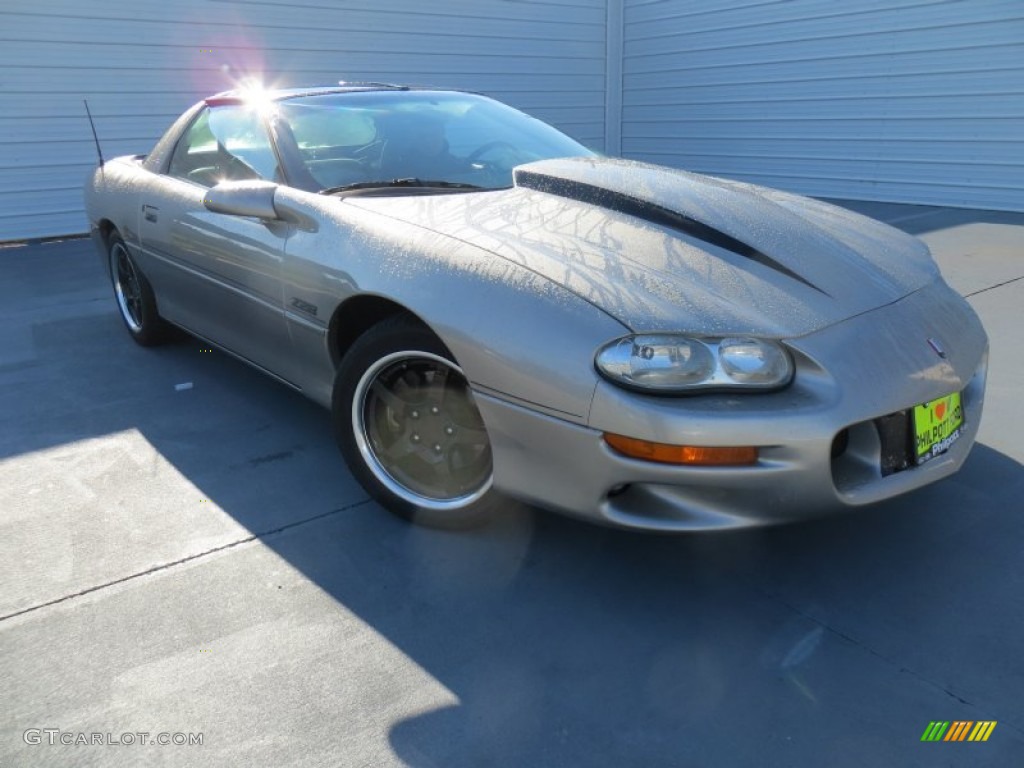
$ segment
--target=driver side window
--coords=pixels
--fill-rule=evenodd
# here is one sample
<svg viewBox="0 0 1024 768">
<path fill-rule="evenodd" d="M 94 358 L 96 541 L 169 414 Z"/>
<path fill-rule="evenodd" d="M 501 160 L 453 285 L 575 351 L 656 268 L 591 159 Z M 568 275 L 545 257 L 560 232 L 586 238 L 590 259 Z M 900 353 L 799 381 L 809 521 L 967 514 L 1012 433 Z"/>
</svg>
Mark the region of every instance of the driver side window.
<svg viewBox="0 0 1024 768">
<path fill-rule="evenodd" d="M 191 124 L 177 144 L 168 169 L 169 175 L 208 187 L 227 180 L 274 179 L 278 172 L 276 156 L 262 120 L 255 110 L 242 106 L 224 106 L 204 109 Z"/>
</svg>

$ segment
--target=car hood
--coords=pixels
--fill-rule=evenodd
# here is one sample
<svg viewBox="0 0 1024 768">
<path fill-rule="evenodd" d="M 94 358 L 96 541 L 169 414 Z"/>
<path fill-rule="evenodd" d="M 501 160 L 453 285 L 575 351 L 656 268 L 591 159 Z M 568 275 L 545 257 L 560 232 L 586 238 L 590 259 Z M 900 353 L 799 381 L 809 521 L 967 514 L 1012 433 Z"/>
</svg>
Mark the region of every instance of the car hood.
<svg viewBox="0 0 1024 768">
<path fill-rule="evenodd" d="M 482 193 L 396 197 L 350 197 L 345 201 L 471 244 L 542 275 L 605 311 L 634 331 L 683 331 L 707 334 L 754 334 L 782 337 L 802 335 L 900 299 L 934 280 L 939 273 L 924 243 L 886 225 L 838 207 L 780 191 L 642 163 L 606 158 L 572 158 L 536 162 L 515 168 L 515 187 Z"/>
</svg>

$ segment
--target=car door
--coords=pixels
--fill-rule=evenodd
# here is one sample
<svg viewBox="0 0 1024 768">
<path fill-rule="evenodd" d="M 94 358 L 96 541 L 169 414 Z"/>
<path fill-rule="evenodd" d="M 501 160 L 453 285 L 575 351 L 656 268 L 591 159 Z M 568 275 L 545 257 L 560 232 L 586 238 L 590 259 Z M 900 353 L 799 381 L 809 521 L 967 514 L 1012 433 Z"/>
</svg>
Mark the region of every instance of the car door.
<svg viewBox="0 0 1024 768">
<path fill-rule="evenodd" d="M 282 303 L 281 272 L 285 242 L 292 228 L 283 222 L 209 212 L 203 202 L 209 188 L 224 180 L 278 179 L 278 160 L 259 112 L 244 105 L 232 104 L 202 109 L 179 140 L 166 171 L 157 185 L 148 185 L 141 199 L 140 241 L 152 266 L 160 311 L 168 319 L 290 382 L 294 378 L 288 367 L 292 357 Z"/>
</svg>

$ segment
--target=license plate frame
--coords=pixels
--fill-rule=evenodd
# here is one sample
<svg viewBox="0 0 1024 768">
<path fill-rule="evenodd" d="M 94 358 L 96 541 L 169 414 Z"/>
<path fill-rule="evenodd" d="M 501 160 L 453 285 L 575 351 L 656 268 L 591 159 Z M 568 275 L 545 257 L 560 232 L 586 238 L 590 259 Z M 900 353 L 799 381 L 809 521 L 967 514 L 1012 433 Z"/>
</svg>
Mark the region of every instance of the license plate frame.
<svg viewBox="0 0 1024 768">
<path fill-rule="evenodd" d="M 955 392 L 918 405 L 912 409 L 912 419 L 913 433 L 912 438 L 914 463 L 919 466 L 946 452 L 963 435 L 965 424 L 962 396 L 962 392 Z"/>
</svg>

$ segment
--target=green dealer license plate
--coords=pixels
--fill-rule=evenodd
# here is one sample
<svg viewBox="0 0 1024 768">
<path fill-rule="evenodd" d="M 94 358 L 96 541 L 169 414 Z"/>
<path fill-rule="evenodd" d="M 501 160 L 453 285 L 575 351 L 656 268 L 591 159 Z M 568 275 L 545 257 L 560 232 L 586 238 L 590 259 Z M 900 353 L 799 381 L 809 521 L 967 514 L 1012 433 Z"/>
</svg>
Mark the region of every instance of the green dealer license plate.
<svg viewBox="0 0 1024 768">
<path fill-rule="evenodd" d="M 913 411 L 915 439 L 915 458 L 918 465 L 946 451 L 961 436 L 963 429 L 963 413 L 960 393 L 954 393 L 944 397 L 916 406 Z"/>
</svg>

